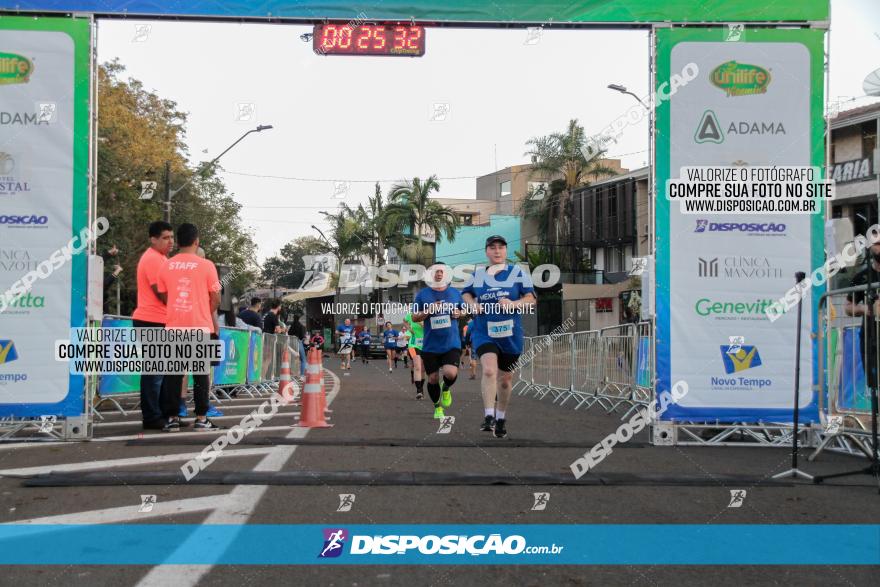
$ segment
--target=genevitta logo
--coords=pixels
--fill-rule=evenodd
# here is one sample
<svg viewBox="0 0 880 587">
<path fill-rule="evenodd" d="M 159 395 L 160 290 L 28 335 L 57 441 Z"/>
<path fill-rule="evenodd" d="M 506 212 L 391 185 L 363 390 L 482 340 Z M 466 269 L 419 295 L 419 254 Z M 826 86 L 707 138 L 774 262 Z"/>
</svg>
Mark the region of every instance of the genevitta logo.
<svg viewBox="0 0 880 587">
<path fill-rule="evenodd" d="M 48 228 L 48 217 L 44 215 L 39 215 L 41 216 L 30 214 L 32 215 L 0 215 L 0 226 L 4 226 L 10 228 Z"/>
<path fill-rule="evenodd" d="M 335 558 L 340 556 L 344 549 L 345 542 L 348 537 L 347 530 L 339 528 L 333 529 L 323 529 L 324 536 L 323 547 L 317 558 Z"/>
<path fill-rule="evenodd" d="M 735 232 L 746 233 L 747 236 L 785 236 L 786 224 L 782 223 L 722 223 L 710 222 L 705 219 L 697 219 L 696 224 L 695 233 L 715 232 Z"/>
<path fill-rule="evenodd" d="M 759 299 L 747 302 L 737 301 L 716 301 L 709 298 L 700 298 L 695 302 L 694 310 L 697 315 L 718 320 L 768 320 L 765 312 L 766 308 L 775 302 L 771 299 Z"/>
</svg>

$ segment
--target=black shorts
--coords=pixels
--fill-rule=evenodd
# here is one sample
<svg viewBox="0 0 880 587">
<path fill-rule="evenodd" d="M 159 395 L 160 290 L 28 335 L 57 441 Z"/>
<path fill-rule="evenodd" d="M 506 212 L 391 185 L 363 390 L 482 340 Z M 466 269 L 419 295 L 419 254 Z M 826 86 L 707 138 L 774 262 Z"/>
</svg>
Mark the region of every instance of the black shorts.
<svg viewBox="0 0 880 587">
<path fill-rule="evenodd" d="M 439 371 L 442 366 L 447 365 L 458 366 L 461 352 L 459 348 L 454 348 L 442 353 L 432 353 L 423 351 L 421 352 L 425 373 L 429 375 Z"/>
<path fill-rule="evenodd" d="M 498 369 L 507 372 L 512 372 L 521 355 L 517 354 L 503 353 L 495 343 L 484 343 L 476 349 L 477 356 L 481 358 L 484 354 L 491 353 L 497 355 Z"/>
</svg>

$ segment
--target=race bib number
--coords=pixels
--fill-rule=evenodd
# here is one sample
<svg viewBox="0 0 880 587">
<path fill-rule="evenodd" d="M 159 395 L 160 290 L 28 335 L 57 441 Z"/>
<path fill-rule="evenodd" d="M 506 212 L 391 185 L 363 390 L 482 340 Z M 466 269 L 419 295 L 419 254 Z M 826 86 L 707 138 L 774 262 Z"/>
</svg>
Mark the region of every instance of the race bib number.
<svg viewBox="0 0 880 587">
<path fill-rule="evenodd" d="M 449 315 L 442 315 L 440 316 L 432 316 L 430 320 L 431 328 L 434 330 L 448 328 L 451 326 L 451 320 Z"/>
<path fill-rule="evenodd" d="M 488 321 L 488 335 L 492 338 L 503 338 L 513 336 L 513 319 L 497 322 Z"/>
<path fill-rule="evenodd" d="M 414 346 L 418 346 L 419 347 L 423 345 L 423 338 L 419 337 L 415 339 Z"/>
</svg>

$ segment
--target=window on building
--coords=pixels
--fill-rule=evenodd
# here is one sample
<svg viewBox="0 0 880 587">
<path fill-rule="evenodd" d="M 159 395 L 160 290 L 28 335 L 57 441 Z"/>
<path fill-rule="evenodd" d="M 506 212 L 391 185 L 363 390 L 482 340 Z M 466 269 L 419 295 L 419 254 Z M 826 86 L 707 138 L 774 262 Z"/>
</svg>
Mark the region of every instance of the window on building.
<svg viewBox="0 0 880 587">
<path fill-rule="evenodd" d="M 414 295 L 411 293 L 404 293 L 399 295 L 399 300 L 401 304 L 410 304 L 412 303 L 414 299 Z"/>
<path fill-rule="evenodd" d="M 460 214 L 459 216 L 461 224 L 465 226 L 469 226 L 473 225 L 473 214 Z"/>
<path fill-rule="evenodd" d="M 504 181 L 500 183 L 500 197 L 510 196 L 512 192 L 511 187 L 511 181 Z"/>
<path fill-rule="evenodd" d="M 873 157 L 874 150 L 877 148 L 877 133 L 876 122 L 870 123 L 865 122 L 862 126 L 862 157 Z"/>
<path fill-rule="evenodd" d="M 605 249 L 604 260 L 604 271 L 607 273 L 611 273 L 620 272 L 625 270 L 625 262 L 623 249 L 619 247 L 608 247 Z"/>
<path fill-rule="evenodd" d="M 575 300 L 566 300 L 564 303 L 562 319 L 571 319 L 575 322 L 571 329 L 572 332 L 582 332 L 590 330 L 590 305 L 593 300 L 587 299 L 577 299 Z"/>
</svg>

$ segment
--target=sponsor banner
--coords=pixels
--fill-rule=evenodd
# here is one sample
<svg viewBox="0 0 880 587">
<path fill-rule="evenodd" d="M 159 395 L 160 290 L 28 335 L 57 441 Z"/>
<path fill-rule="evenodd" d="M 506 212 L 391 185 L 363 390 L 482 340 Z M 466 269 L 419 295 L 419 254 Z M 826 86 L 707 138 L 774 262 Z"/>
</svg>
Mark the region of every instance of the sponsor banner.
<svg viewBox="0 0 880 587">
<path fill-rule="evenodd" d="M 268 0 L 258 3 L 236 0 L 181 1 L 170 3 L 152 0 L 16 0 L 16 11 L 116 14 L 128 17 L 162 15 L 266 18 L 339 19 L 401 20 L 422 19 L 440 22 L 460 21 L 481 22 L 653 22 L 673 21 L 690 22 L 808 21 L 829 19 L 829 0 L 800 0 L 795 3 L 768 3 L 762 0 L 728 0 L 698 3 L 688 0 L 591 0 L 534 2 L 521 0 L 431 0 L 427 1 L 387 0 L 364 7 L 365 13 L 359 13 L 361 8 L 348 0 L 319 0 L 293 2 L 282 0 Z"/>
<path fill-rule="evenodd" d="M 98 389 L 101 396 L 125 393 L 140 392 L 140 374 L 102 374 L 99 379 L 99 385 Z M 131 318 L 113 317 L 103 317 L 102 324 L 102 328 L 133 328 L 133 322 Z"/>
<path fill-rule="evenodd" d="M 225 350 L 225 355 L 222 361 L 214 369 L 213 385 L 241 385 L 245 384 L 248 372 L 248 365 L 250 357 L 249 346 L 251 340 L 250 331 L 225 328 L 221 328 L 219 335 Z"/>
<path fill-rule="evenodd" d="M 170 564 L 353 565 L 557 565 L 875 565 L 880 564 L 880 526 L 832 524 L 802 525 L 681 524 L 523 525 L 295 525 L 145 524 L 67 525 L 0 525 L 0 565 Z"/>
<path fill-rule="evenodd" d="M 88 226 L 88 186 L 90 31 L 88 19 L 54 18 L 33 18 L 6 16 L 0 20 L 0 292 L 6 292 L 12 284 L 33 271 Z M 0 320 L 0 417 L 73 416 L 84 413 L 84 377 L 70 373 L 66 364 L 52 360 L 54 340 L 68 338 L 71 328 L 86 326 L 85 306 L 87 279 L 87 256 L 84 251 L 40 278 L 26 294 L 7 305 Z"/>
<path fill-rule="evenodd" d="M 262 333 L 250 331 L 250 339 L 248 357 L 247 384 L 252 384 L 262 381 L 261 372 L 261 368 L 263 361 L 263 340 Z"/>
<path fill-rule="evenodd" d="M 697 63 L 701 74 L 658 107 L 656 154 L 657 216 L 657 339 L 658 395 L 668 394 L 671 381 L 687 380 L 690 392 L 664 414 L 663 419 L 727 421 L 790 420 L 795 366 L 796 309 L 771 322 L 764 311 L 794 284 L 795 271 L 809 273 L 823 262 L 824 197 L 814 199 L 816 214 L 687 213 L 669 198 L 669 186 L 712 171 L 750 178 L 756 173 L 798 182 L 821 169 L 824 155 L 822 134 L 823 64 L 823 30 L 747 30 L 746 41 L 720 42 L 717 29 L 693 30 L 658 30 L 657 84 L 688 63 Z M 818 288 L 804 300 L 801 357 L 800 403 L 802 420 L 809 421 L 817 417 L 813 386 L 813 350 L 810 334 L 814 329 Z"/>
</svg>

